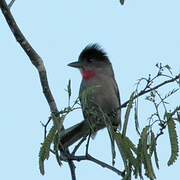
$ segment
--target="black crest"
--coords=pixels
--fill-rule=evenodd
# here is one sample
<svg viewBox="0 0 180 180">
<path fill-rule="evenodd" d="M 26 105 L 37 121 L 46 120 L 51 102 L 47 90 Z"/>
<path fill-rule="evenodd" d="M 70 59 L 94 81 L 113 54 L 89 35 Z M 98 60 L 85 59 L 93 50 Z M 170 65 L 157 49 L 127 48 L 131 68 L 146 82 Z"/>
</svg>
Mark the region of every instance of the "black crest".
<svg viewBox="0 0 180 180">
<path fill-rule="evenodd" d="M 108 57 L 106 53 L 102 48 L 100 45 L 96 44 L 90 44 L 86 46 L 81 53 L 79 57 L 80 62 L 81 61 L 85 59 L 94 59 L 102 61 L 109 61 Z"/>
</svg>

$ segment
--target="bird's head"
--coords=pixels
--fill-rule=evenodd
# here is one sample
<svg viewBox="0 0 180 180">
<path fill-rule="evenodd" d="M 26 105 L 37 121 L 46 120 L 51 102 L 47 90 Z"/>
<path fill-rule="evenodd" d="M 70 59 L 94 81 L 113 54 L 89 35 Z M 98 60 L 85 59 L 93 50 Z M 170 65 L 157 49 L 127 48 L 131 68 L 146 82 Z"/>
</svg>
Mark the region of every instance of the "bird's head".
<svg viewBox="0 0 180 180">
<path fill-rule="evenodd" d="M 87 46 L 86 46 L 80 54 L 79 57 L 78 61 L 73 62 L 67 65 L 71 67 L 77 68 L 79 69 L 84 79 L 87 80 L 92 78 L 96 76 L 96 74 L 104 73 L 105 74 L 112 74 L 112 67 L 108 57 L 105 51 L 97 44 L 91 44 Z"/>
</svg>

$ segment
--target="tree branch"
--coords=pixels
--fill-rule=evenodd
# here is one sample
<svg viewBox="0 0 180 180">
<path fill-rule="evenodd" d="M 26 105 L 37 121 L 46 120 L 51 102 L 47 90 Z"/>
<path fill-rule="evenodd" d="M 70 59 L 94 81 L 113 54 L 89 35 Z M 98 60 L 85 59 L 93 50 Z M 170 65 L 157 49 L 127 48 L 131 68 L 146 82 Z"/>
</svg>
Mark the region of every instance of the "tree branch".
<svg viewBox="0 0 180 180">
<path fill-rule="evenodd" d="M 74 165 L 73 160 L 70 160 L 69 158 L 68 162 L 71 174 L 72 180 L 76 180 L 76 176 L 75 171 L 76 166 Z"/>
<path fill-rule="evenodd" d="M 0 0 L 0 8 L 15 38 L 20 45 L 23 49 L 29 58 L 31 62 L 36 68 L 38 71 L 41 84 L 44 95 L 47 101 L 51 111 L 54 115 L 58 117 L 59 116 L 59 112 L 56 103 L 49 86 L 46 70 L 42 59 L 37 52 L 36 52 L 28 41 L 23 34 L 16 23 L 16 22 L 10 11 L 10 7 L 11 7 L 15 0 L 11 0 L 10 4 L 8 6 L 5 0 Z M 122 171 L 120 171 L 116 168 L 106 163 L 95 158 L 88 154 L 89 138 L 86 147 L 86 154 L 83 156 L 76 156 L 74 155 L 77 150 L 81 144 L 85 139 L 83 140 L 75 147 L 73 152 L 71 155 L 67 149 L 67 157 L 66 162 L 68 162 L 71 173 L 72 180 L 76 180 L 75 168 L 76 168 L 73 161 L 77 161 L 88 160 L 97 164 L 100 166 L 108 169 L 123 177 L 124 177 L 125 173 Z M 158 84 L 158 85 L 148 89 L 148 87 L 141 91 L 136 95 L 133 98 L 133 100 L 145 94 L 161 87 L 166 84 L 173 82 L 179 79 L 180 79 L 180 74 L 169 80 L 164 81 L 163 83 Z M 121 109 L 122 108 L 126 107 L 130 100 L 128 100 L 121 105 Z M 156 140 L 163 132 L 163 126 L 158 135 L 157 133 Z M 45 128 L 48 125 L 43 125 Z M 50 152 L 54 153 L 51 149 Z M 46 134 L 46 128 L 44 133 Z"/>
<path fill-rule="evenodd" d="M 10 0 L 12 1 L 8 4 L 8 8 L 10 9 L 16 0 Z"/>
<path fill-rule="evenodd" d="M 124 172 L 119 170 L 116 168 L 106 163 L 95 158 L 88 154 L 84 155 L 86 156 L 71 156 L 71 158 L 70 156 L 71 160 L 74 160 L 79 162 L 84 160 L 88 160 L 97 164 L 104 168 L 106 168 L 110 170 L 123 177 L 124 176 Z"/>
<path fill-rule="evenodd" d="M 44 123 L 40 121 L 40 122 L 44 129 L 44 141 L 46 139 L 47 135 L 47 127 L 50 122 L 52 118 L 51 115 L 48 119 L 48 120 L 45 125 Z"/>
<path fill-rule="evenodd" d="M 176 80 L 180 79 L 180 74 L 177 75 L 173 78 L 169 80 L 167 80 L 161 83 L 154 87 L 147 90 L 143 90 L 138 93 L 138 94 L 133 97 L 133 100 L 151 91 L 159 88 L 166 84 L 176 81 Z M 120 109 L 121 108 L 125 108 L 129 102 L 129 100 L 125 102 L 121 105 Z"/>
<path fill-rule="evenodd" d="M 75 155 L 75 154 L 81 145 L 86 139 L 87 137 L 86 136 L 82 138 L 79 142 L 74 148 L 71 154 L 71 155 Z"/>
<path fill-rule="evenodd" d="M 21 31 L 16 23 L 16 22 L 9 9 L 5 0 L 0 0 L 0 6 L 3 14 L 13 34 L 15 38 L 26 53 L 28 56 L 32 64 L 35 66 L 38 71 L 43 92 L 48 103 L 50 108 L 51 112 L 56 113 L 58 113 L 58 109 L 57 108 L 56 103 L 49 87 L 48 81 L 47 78 L 46 70 L 42 59 L 27 40 Z"/>
<path fill-rule="evenodd" d="M 58 116 L 58 112 L 59 112 L 54 98 L 50 89 L 48 81 L 47 76 L 46 70 L 42 59 L 37 52 L 36 52 L 28 41 L 23 34 L 17 24 L 13 16 L 10 11 L 10 6 L 15 2 L 12 0 L 8 6 L 5 0 L 0 0 L 0 8 L 11 30 L 15 38 L 20 45 L 23 49 L 29 58 L 31 62 L 36 68 L 38 71 L 42 89 L 45 97 L 49 105 L 51 112 L 56 116 Z M 72 180 L 74 180 L 76 179 L 75 174 L 75 166 L 73 163 L 73 161 L 69 161 L 69 166 L 71 170 Z M 64 129 L 64 127 L 61 128 Z"/>
</svg>

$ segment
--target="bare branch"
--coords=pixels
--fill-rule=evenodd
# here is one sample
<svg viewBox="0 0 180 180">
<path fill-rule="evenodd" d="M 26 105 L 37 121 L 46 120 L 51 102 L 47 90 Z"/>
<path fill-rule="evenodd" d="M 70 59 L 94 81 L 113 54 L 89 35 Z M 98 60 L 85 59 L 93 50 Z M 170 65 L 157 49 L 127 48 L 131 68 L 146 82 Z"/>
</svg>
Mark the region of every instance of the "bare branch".
<svg viewBox="0 0 180 180">
<path fill-rule="evenodd" d="M 10 9 L 16 0 L 10 0 L 12 1 L 8 4 L 8 8 Z"/>
<path fill-rule="evenodd" d="M 80 162 L 78 161 L 88 160 L 97 164 L 104 168 L 106 168 L 110 170 L 123 177 L 124 176 L 124 172 L 119 170 L 116 168 L 106 163 L 95 158 L 88 154 L 84 155 L 86 156 L 74 156 L 70 157 L 72 161 L 73 160 Z"/>
<path fill-rule="evenodd" d="M 42 59 L 37 52 L 36 52 L 28 41 L 23 34 L 19 28 L 13 16 L 10 11 L 10 9 L 7 4 L 5 0 L 0 0 L 0 8 L 11 30 L 15 38 L 20 45 L 23 49 L 29 58 L 31 62 L 36 68 L 38 71 L 42 88 L 44 95 L 49 105 L 51 112 L 56 116 L 58 116 L 58 112 L 59 112 L 54 98 L 50 89 L 48 81 L 47 76 L 46 70 Z M 74 169 L 75 166 L 72 161 L 69 161 L 69 165 L 71 170 L 72 179 L 75 180 L 75 173 Z M 14 2 L 15 1 L 11 1 L 10 5 L 11 7 Z M 61 128 L 64 129 L 64 127 Z"/>
<path fill-rule="evenodd" d="M 88 136 L 88 138 L 86 146 L 86 152 L 85 152 L 87 156 L 88 152 L 89 146 L 91 135 L 91 131 Z"/>
<path fill-rule="evenodd" d="M 50 122 L 52 118 L 51 116 L 47 119 L 49 120 L 45 123 L 47 124 L 45 124 L 41 122 L 40 122 L 44 129 L 44 141 L 46 139 L 47 133 L 47 127 Z"/>
<path fill-rule="evenodd" d="M 83 137 L 75 147 L 72 152 L 72 153 L 70 154 L 74 156 L 77 151 L 81 145 L 86 139 L 88 137 Z"/>
<path fill-rule="evenodd" d="M 76 176 L 75 171 L 76 166 L 74 165 L 73 160 L 68 160 L 68 162 L 71 174 L 72 180 L 76 180 Z"/>
<path fill-rule="evenodd" d="M 26 53 L 28 56 L 31 62 L 36 68 L 38 71 L 40 79 L 43 92 L 48 103 L 50 108 L 51 112 L 56 113 L 58 113 L 58 109 L 57 108 L 56 103 L 49 87 L 48 81 L 47 78 L 46 70 L 42 59 L 27 40 L 21 31 L 16 23 L 16 22 L 9 9 L 5 0 L 0 0 L 0 6 L 3 14 L 13 34 L 15 38 Z"/>
<path fill-rule="evenodd" d="M 177 81 L 179 78 L 180 80 L 180 74 L 177 75 L 173 78 L 169 80 L 167 80 L 150 89 L 146 90 L 143 90 L 138 93 L 138 94 L 133 97 L 133 100 L 151 91 L 159 88 L 166 84 Z M 129 102 L 129 100 L 125 102 L 121 105 L 120 109 L 121 108 L 125 108 Z"/>
</svg>

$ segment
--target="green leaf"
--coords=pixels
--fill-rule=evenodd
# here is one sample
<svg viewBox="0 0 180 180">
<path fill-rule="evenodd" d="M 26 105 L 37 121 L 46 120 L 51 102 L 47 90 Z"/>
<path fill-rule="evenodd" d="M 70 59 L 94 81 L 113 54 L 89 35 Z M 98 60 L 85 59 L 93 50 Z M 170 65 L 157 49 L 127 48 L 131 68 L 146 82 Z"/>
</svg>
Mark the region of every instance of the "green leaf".
<svg viewBox="0 0 180 180">
<path fill-rule="evenodd" d="M 134 143 L 126 136 L 127 137 L 124 137 L 126 141 L 126 142 L 128 145 L 131 150 L 132 148 L 132 150 L 136 155 L 137 153 L 137 149 Z"/>
<path fill-rule="evenodd" d="M 133 92 L 130 97 L 126 112 L 125 113 L 125 119 L 123 127 L 122 135 L 125 136 L 126 136 L 127 127 L 130 114 L 131 110 L 133 106 L 133 102 L 134 94 L 136 92 Z"/>
<path fill-rule="evenodd" d="M 146 176 L 150 178 L 152 180 L 156 179 L 156 178 L 152 164 L 151 158 L 150 154 L 146 154 L 145 157 L 144 161 L 145 160 L 144 164 L 146 172 Z"/>
<path fill-rule="evenodd" d="M 127 159 L 129 164 L 133 166 L 135 169 L 136 165 L 136 161 L 134 156 L 131 150 L 131 147 L 128 145 L 130 145 L 128 140 L 127 142 L 127 139 L 123 137 L 124 143 L 123 141 L 124 146 L 123 146 L 126 156 Z"/>
<path fill-rule="evenodd" d="M 62 162 L 60 160 L 59 148 L 60 136 L 59 137 L 58 133 L 56 133 L 54 139 L 54 150 L 57 162 L 58 162 L 59 166 L 63 165 L 62 164 Z"/>
<path fill-rule="evenodd" d="M 140 136 L 139 127 L 138 114 L 138 97 L 135 101 L 134 112 L 135 126 L 137 132 Z"/>
<path fill-rule="evenodd" d="M 151 129 L 150 134 L 151 132 L 150 143 L 149 142 L 150 146 L 149 152 L 152 156 L 155 146 L 156 146 L 156 141 L 155 136 L 152 130 Z"/>
<path fill-rule="evenodd" d="M 123 160 L 124 162 L 125 167 L 127 175 L 128 178 L 131 173 L 132 172 L 128 172 L 131 168 L 132 170 L 131 166 L 136 167 L 136 160 L 133 154 L 132 149 L 133 147 L 134 151 L 136 149 L 135 146 L 129 138 L 125 137 L 120 133 L 115 133 L 115 139 L 120 152 Z"/>
<path fill-rule="evenodd" d="M 137 148 L 137 152 L 136 165 L 137 163 L 135 170 L 134 175 L 135 173 L 135 178 L 139 177 L 137 176 L 139 175 L 142 179 L 142 164 L 143 160 L 142 145 L 142 141 L 140 137 Z"/>
<path fill-rule="evenodd" d="M 112 128 L 113 127 L 107 127 L 107 128 L 109 135 L 111 143 L 111 147 L 112 157 L 112 164 L 114 167 L 116 155 L 115 146 L 113 133 L 114 134 L 113 130 L 114 131 Z"/>
<path fill-rule="evenodd" d="M 69 98 L 70 98 L 72 94 L 71 87 L 71 80 L 69 79 L 67 87 L 68 94 Z"/>
<path fill-rule="evenodd" d="M 59 136 L 60 135 L 63 123 L 65 116 L 61 116 L 60 118 L 59 114 L 57 117 L 54 113 L 51 114 L 53 122 L 53 123 L 58 132 Z"/>
<path fill-rule="evenodd" d="M 171 70 L 172 68 L 168 65 L 163 66 L 169 71 L 172 76 L 173 74 Z"/>
<path fill-rule="evenodd" d="M 156 167 L 159 169 L 159 161 L 157 153 L 156 147 L 155 145 L 154 151 L 154 155 Z"/>
<path fill-rule="evenodd" d="M 70 99 L 72 94 L 71 85 L 71 80 L 69 79 L 67 87 L 68 97 L 68 108 L 70 105 Z"/>
<path fill-rule="evenodd" d="M 122 158 L 125 168 L 126 170 L 128 166 L 127 162 L 126 155 L 127 154 L 125 154 L 123 146 L 124 146 L 122 135 L 119 133 L 115 132 L 114 135 L 115 140 L 117 145 Z"/>
<path fill-rule="evenodd" d="M 46 138 L 42 144 L 41 149 L 40 147 L 39 158 L 39 166 L 40 172 L 43 176 L 45 174 L 44 165 L 44 161 L 49 158 L 50 147 L 52 142 L 53 142 L 55 134 L 56 134 L 56 129 L 54 125 L 50 130 Z"/>
<path fill-rule="evenodd" d="M 168 128 L 169 136 L 171 147 L 171 155 L 169 159 L 167 165 L 168 163 L 168 166 L 172 165 L 177 159 L 179 150 L 178 141 L 176 129 L 176 126 L 171 113 L 166 113 L 167 120 L 167 124 Z"/>
<path fill-rule="evenodd" d="M 150 149 L 150 153 L 151 157 L 154 152 L 154 157 L 155 163 L 157 168 L 159 169 L 159 165 L 158 160 L 159 162 L 157 154 L 156 145 L 157 145 L 155 136 L 152 130 L 151 132 L 151 138 Z"/>
<path fill-rule="evenodd" d="M 142 151 L 143 162 L 145 170 L 146 173 L 144 174 L 152 180 L 156 178 L 155 175 L 152 164 L 151 160 L 151 156 L 148 152 L 147 140 L 149 132 L 149 126 L 146 126 L 143 130 L 141 134 L 142 148 L 141 152 Z"/>
</svg>

